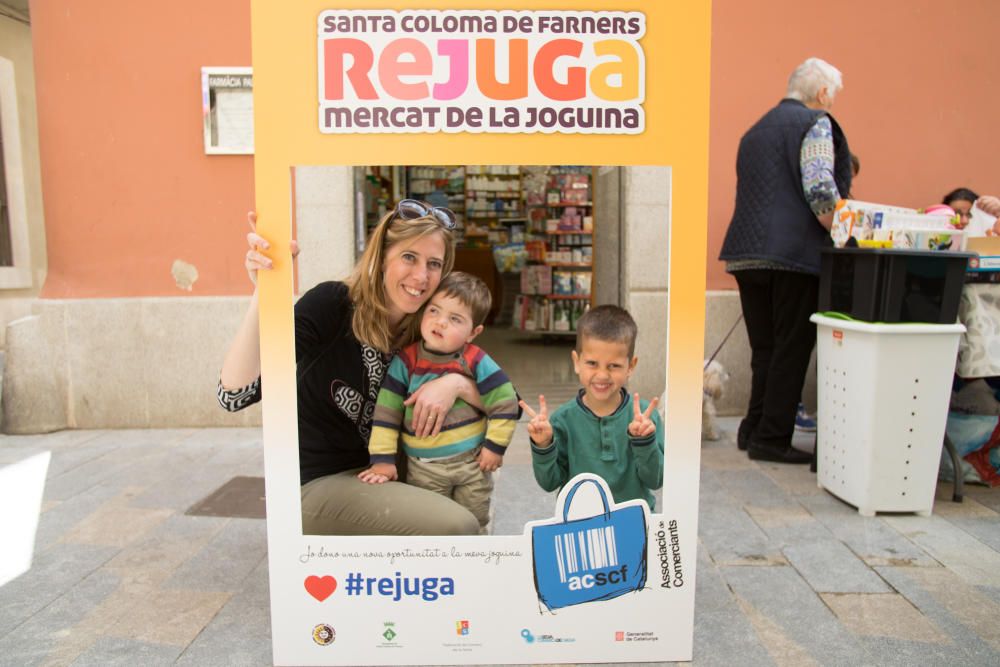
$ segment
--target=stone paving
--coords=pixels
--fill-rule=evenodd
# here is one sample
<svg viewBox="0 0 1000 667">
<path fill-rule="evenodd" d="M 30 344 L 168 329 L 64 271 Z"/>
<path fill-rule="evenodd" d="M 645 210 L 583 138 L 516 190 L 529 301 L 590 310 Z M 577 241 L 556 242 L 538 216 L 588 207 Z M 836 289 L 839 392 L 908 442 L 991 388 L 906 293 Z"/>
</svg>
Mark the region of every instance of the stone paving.
<svg viewBox="0 0 1000 667">
<path fill-rule="evenodd" d="M 41 450 L 52 451 L 32 570 L 0 588 L 0 665 L 270 665 L 270 649 L 265 527 L 263 520 L 187 516 L 184 511 L 236 475 L 262 475 L 261 435 L 257 429 L 67 431 L 41 436 L 0 437 L 0 466 Z M 819 488 L 807 467 L 751 462 L 733 444 L 736 419 L 723 419 L 724 439 L 703 444 L 694 665 L 1000 665 L 1000 491 L 969 485 L 964 504 L 951 503 L 951 485 L 940 485 L 932 517 L 901 514 L 866 518 Z M 516 497 L 533 485 L 526 457 L 507 461 L 499 492 Z"/>
</svg>

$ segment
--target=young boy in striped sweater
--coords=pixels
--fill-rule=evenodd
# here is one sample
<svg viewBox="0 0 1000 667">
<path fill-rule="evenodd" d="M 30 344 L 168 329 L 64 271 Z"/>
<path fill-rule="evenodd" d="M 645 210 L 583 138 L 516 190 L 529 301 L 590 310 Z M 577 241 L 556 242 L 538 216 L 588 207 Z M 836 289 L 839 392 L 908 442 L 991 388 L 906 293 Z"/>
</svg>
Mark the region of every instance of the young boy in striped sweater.
<svg viewBox="0 0 1000 667">
<path fill-rule="evenodd" d="M 378 396 L 369 444 L 371 466 L 357 475 L 362 481 L 375 484 L 397 479 L 395 458 L 399 441 L 408 459 L 408 483 L 449 496 L 471 511 L 484 528 L 489 520 L 490 497 L 493 487 L 491 473 L 502 465 L 502 457 L 512 437 L 519 414 L 517 393 L 506 375 L 490 357 L 472 342 L 481 332 L 492 302 L 489 290 L 480 279 L 462 272 L 452 272 L 441 282 L 437 291 L 425 307 L 420 324 L 421 340 L 401 350 L 393 359 L 387 371 Z M 481 411 L 458 398 L 448 413 L 429 416 L 426 424 L 413 425 L 413 409 L 405 401 L 425 383 L 447 373 L 465 374 L 476 382 L 483 405 Z M 437 422 L 442 423 L 438 435 L 424 435 L 433 431 Z"/>
</svg>

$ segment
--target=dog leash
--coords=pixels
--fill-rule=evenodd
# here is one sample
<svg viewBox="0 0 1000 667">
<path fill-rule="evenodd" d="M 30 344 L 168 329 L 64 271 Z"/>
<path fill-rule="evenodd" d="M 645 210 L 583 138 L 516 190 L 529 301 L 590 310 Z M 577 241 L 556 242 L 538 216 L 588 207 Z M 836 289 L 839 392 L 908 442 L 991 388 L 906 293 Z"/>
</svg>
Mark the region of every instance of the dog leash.
<svg viewBox="0 0 1000 667">
<path fill-rule="evenodd" d="M 704 362 L 703 370 L 707 369 L 708 365 L 712 362 L 734 331 L 743 318 L 742 312 L 726 335 L 709 358 L 709 359 Z"/>
</svg>

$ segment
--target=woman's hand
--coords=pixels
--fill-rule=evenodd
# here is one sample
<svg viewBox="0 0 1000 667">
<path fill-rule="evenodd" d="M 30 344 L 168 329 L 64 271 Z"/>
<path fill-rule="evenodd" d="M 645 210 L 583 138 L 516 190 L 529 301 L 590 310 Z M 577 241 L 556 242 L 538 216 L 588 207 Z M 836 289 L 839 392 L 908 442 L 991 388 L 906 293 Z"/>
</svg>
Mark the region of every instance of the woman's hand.
<svg viewBox="0 0 1000 667">
<path fill-rule="evenodd" d="M 223 388 L 231 390 L 244 387 L 260 376 L 259 306 L 255 290 L 240 327 L 224 358 L 220 376 L 220 382 Z M 270 270 L 273 265 L 272 260 L 263 252 L 270 248 L 269 242 L 256 233 L 256 213 L 251 211 L 247 217 L 251 232 L 247 234 L 247 241 L 250 248 L 245 255 L 244 264 L 251 280 L 256 287 L 257 270 Z M 290 246 L 293 261 L 298 254 L 299 250 L 296 241 L 292 240 Z"/>
<path fill-rule="evenodd" d="M 1000 198 L 993 196 L 980 196 L 975 203 L 975 206 L 979 208 L 983 211 L 995 217 L 1000 218 Z"/>
<path fill-rule="evenodd" d="M 369 468 L 358 473 L 358 478 L 363 482 L 370 484 L 379 484 L 398 479 L 397 469 L 394 464 L 386 463 L 374 463 Z"/>
<path fill-rule="evenodd" d="M 252 283 L 256 286 L 257 280 L 257 271 L 262 270 L 270 270 L 273 266 L 273 261 L 263 251 L 270 250 L 270 243 L 263 237 L 256 233 L 256 227 L 257 217 L 255 211 L 250 211 L 247 216 L 249 226 L 251 230 L 246 236 L 249 249 L 245 256 L 244 264 Z M 291 240 L 290 245 L 292 260 L 296 259 L 299 252 L 297 241 Z"/>
<path fill-rule="evenodd" d="M 452 373 L 450 373 L 422 385 L 408 398 L 404 401 L 404 405 L 413 407 L 413 417 L 412 424 L 415 436 L 419 438 L 433 437 L 439 434 L 448 413 L 452 408 L 456 400 L 461 396 L 469 403 L 475 406 L 475 402 L 470 400 L 469 390 L 479 395 L 471 378 Z"/>
</svg>

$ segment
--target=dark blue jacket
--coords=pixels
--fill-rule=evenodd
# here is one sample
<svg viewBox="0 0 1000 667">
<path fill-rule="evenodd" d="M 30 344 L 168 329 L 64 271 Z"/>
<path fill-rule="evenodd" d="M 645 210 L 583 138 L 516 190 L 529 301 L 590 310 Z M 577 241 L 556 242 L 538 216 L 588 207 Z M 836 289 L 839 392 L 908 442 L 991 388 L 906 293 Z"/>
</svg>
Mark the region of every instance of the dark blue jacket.
<svg viewBox="0 0 1000 667">
<path fill-rule="evenodd" d="M 754 259 L 771 261 L 798 271 L 818 275 L 820 271 L 820 248 L 831 244 L 828 231 L 820 224 L 804 196 L 800 163 L 801 144 L 807 132 L 821 115 L 827 115 L 832 123 L 835 157 L 834 178 L 841 196 L 846 196 L 850 189 L 852 172 L 847 140 L 837 122 L 825 111 L 810 109 L 797 100 L 784 99 L 748 130 L 741 139 L 737 159 L 737 188 L 735 210 L 722 247 L 720 258 L 725 261 Z"/>
</svg>

